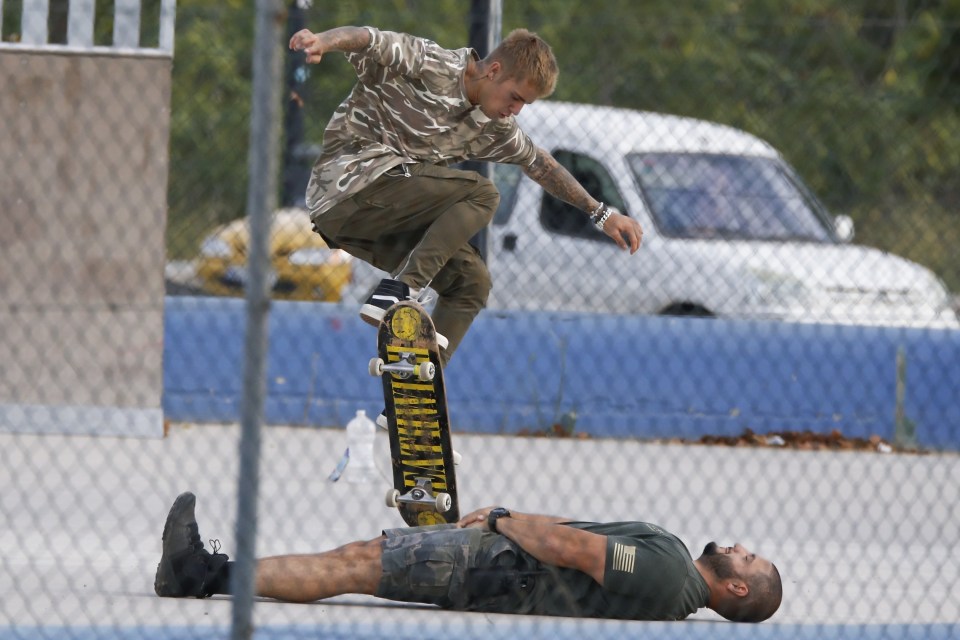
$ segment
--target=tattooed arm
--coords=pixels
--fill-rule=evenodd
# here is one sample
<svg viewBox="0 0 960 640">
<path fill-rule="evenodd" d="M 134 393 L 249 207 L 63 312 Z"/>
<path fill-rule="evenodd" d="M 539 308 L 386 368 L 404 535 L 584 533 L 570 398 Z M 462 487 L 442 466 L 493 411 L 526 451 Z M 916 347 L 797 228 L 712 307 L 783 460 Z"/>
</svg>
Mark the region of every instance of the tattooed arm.
<svg viewBox="0 0 960 640">
<path fill-rule="evenodd" d="M 305 51 L 307 63 L 319 63 L 325 53 L 332 51 L 347 52 L 360 51 L 369 46 L 371 39 L 370 31 L 362 27 L 345 26 L 336 28 L 316 34 L 307 29 L 300 30 L 293 35 L 289 43 L 289 49 L 296 51 Z"/>
<path fill-rule="evenodd" d="M 566 168 L 559 164 L 553 156 L 543 149 L 538 148 L 536 156 L 530 166 L 524 169 L 525 174 L 540 185 L 548 193 L 576 207 L 588 215 L 600 205 L 569 172 Z M 604 225 L 603 230 L 610 237 L 623 249 L 629 248 L 631 255 L 638 250 L 642 239 L 642 229 L 636 221 L 614 210 Z"/>
<path fill-rule="evenodd" d="M 539 184 L 550 194 L 574 206 L 588 214 L 599 206 L 599 201 L 595 200 L 557 160 L 545 150 L 538 148 L 536 156 L 530 166 L 524 169 L 527 176 Z"/>
</svg>

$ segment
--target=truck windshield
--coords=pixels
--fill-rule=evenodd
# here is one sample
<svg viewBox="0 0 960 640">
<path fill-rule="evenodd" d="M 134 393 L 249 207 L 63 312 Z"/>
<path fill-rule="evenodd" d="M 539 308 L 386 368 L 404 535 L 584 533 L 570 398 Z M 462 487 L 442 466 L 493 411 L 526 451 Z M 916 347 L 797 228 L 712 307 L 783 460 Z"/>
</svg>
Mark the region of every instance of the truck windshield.
<svg viewBox="0 0 960 640">
<path fill-rule="evenodd" d="M 780 162 L 771 158 L 708 154 L 672 153 L 647 153 L 629 155 L 630 167 L 640 186 L 644 197 L 660 231 L 667 236 L 696 239 L 710 238 L 764 240 L 793 240 L 823 242 L 834 242 L 834 236 L 811 201 L 797 185 Z"/>
</svg>

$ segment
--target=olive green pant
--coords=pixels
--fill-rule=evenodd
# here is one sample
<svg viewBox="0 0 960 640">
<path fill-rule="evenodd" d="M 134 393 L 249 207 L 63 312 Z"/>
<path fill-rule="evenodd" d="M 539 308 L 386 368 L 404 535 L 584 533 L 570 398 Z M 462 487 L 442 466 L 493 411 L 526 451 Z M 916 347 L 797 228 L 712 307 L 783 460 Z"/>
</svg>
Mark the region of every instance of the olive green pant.
<svg viewBox="0 0 960 640">
<path fill-rule="evenodd" d="M 437 330 L 449 340 L 449 347 L 440 354 L 444 365 L 456 350 L 477 314 L 485 306 L 491 286 L 489 272 L 480 254 L 468 241 L 491 221 L 499 203 L 499 193 L 491 181 L 474 172 L 421 163 L 392 169 L 356 194 L 314 218 L 315 228 L 328 242 L 369 263 L 416 289 L 429 285 L 440 296 L 432 314 Z"/>
</svg>

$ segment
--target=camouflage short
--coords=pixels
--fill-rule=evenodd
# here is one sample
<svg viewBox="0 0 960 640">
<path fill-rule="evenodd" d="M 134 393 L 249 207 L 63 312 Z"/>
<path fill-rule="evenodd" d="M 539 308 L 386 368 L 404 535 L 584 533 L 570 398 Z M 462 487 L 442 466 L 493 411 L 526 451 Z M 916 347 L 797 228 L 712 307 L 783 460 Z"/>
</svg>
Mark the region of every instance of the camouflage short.
<svg viewBox="0 0 960 640">
<path fill-rule="evenodd" d="M 384 530 L 385 539 L 382 544 L 382 576 L 376 595 L 391 600 L 434 604 L 446 608 L 462 609 L 467 604 L 464 586 L 468 568 L 474 565 L 483 531 L 473 528 L 458 528 L 454 525 L 439 525 L 434 526 Z"/>
<path fill-rule="evenodd" d="M 479 610 L 509 612 L 520 612 L 528 608 L 530 570 L 537 562 L 506 537 L 475 528 L 459 529 L 454 525 L 433 526 L 385 530 L 382 545 L 382 575 L 376 596 L 406 602 L 426 603 L 459 610 Z"/>
</svg>

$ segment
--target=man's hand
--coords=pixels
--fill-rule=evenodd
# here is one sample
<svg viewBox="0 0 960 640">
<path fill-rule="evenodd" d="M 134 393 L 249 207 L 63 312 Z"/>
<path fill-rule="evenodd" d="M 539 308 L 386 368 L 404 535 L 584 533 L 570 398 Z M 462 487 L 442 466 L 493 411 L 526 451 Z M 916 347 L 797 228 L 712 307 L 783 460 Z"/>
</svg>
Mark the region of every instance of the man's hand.
<svg viewBox="0 0 960 640">
<path fill-rule="evenodd" d="M 360 27 L 346 26 L 348 27 L 339 27 L 316 34 L 307 29 L 300 30 L 291 37 L 289 44 L 290 49 L 296 51 L 303 51 L 306 55 L 306 63 L 319 63 L 325 53 L 332 51 L 351 52 L 361 51 L 371 43 L 371 34 L 366 28 Z"/>
<path fill-rule="evenodd" d="M 641 225 L 635 220 L 618 212 L 618 211 L 610 206 L 611 214 L 604 224 L 603 231 L 614 240 L 621 249 L 629 249 L 631 254 L 636 253 L 640 246 L 642 241 L 643 231 Z"/>
<path fill-rule="evenodd" d="M 289 49 L 296 51 L 303 51 L 306 55 L 305 59 L 307 63 L 320 63 L 324 52 L 320 46 L 320 37 L 307 29 L 302 29 L 293 35 L 289 43 Z"/>
<path fill-rule="evenodd" d="M 465 528 L 467 527 L 480 528 L 485 531 L 489 531 L 487 524 L 489 514 L 496 506 L 491 506 L 476 510 L 465 516 L 460 519 L 457 524 L 457 528 Z"/>
</svg>

